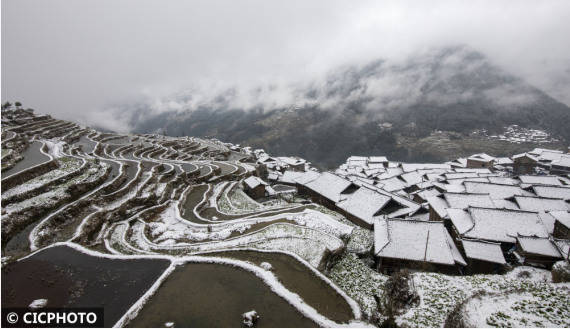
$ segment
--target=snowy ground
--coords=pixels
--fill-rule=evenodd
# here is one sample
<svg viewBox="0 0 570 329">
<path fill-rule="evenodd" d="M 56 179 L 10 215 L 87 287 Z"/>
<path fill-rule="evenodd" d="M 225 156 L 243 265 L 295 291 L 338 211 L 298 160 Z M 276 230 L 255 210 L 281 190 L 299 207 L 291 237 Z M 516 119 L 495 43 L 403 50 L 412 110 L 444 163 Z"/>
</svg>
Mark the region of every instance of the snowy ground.
<svg viewBox="0 0 570 329">
<path fill-rule="evenodd" d="M 468 301 L 464 306 L 466 323 L 476 327 L 516 327 L 520 326 L 559 327 L 570 327 L 570 284 L 552 284 L 549 271 L 528 267 L 519 267 L 504 275 L 449 276 L 435 273 L 413 273 L 414 284 L 421 298 L 420 304 L 410 309 L 395 320 L 399 326 L 416 327 L 442 327 L 448 315 L 458 303 L 462 302 L 479 291 L 484 291 L 486 294 Z"/>
</svg>

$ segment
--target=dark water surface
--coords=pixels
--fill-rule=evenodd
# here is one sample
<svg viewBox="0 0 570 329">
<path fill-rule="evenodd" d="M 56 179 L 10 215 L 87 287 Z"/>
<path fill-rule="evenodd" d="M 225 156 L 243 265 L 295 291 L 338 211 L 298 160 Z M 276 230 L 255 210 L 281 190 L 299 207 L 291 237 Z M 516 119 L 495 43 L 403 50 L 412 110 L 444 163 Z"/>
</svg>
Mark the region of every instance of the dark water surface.
<svg viewBox="0 0 570 329">
<path fill-rule="evenodd" d="M 204 255 L 231 258 L 251 262 L 259 266 L 263 261 L 271 264 L 273 273 L 277 276 L 278 280 L 289 290 L 299 295 L 308 304 L 314 308 L 323 315 L 336 322 L 347 322 L 354 319 L 352 311 L 346 300 L 324 281 L 315 275 L 303 264 L 294 258 L 286 254 L 280 253 L 271 253 L 251 251 L 225 251 L 221 252 L 209 253 Z"/>
<path fill-rule="evenodd" d="M 276 294 L 260 279 L 253 274 L 244 270 L 226 265 L 199 263 L 190 263 L 178 267 L 163 283 L 156 293 L 146 304 L 135 319 L 128 324 L 129 327 L 164 327 L 165 322 L 174 322 L 175 327 L 242 327 L 242 313 L 252 310 L 256 310 L 260 316 L 257 327 L 317 327 L 313 321 L 305 317 L 296 309 Z"/>
<path fill-rule="evenodd" d="M 41 251 L 24 260 L 10 264 L 2 269 L 2 307 L 27 307 L 33 300 L 43 298 L 49 299 L 47 307 L 104 307 L 104 322 L 106 327 L 112 326 L 151 286 L 170 264 L 169 260 L 157 260 L 145 259 L 123 260 L 101 258 L 88 255 L 65 246 L 58 246 Z"/>
<path fill-rule="evenodd" d="M 19 161 L 11 168 L 2 172 L 2 178 L 5 178 L 45 162 L 49 161 L 51 159 L 49 157 L 41 152 L 42 142 L 36 141 L 29 145 L 27 149 L 22 153 L 23 159 Z"/>
</svg>

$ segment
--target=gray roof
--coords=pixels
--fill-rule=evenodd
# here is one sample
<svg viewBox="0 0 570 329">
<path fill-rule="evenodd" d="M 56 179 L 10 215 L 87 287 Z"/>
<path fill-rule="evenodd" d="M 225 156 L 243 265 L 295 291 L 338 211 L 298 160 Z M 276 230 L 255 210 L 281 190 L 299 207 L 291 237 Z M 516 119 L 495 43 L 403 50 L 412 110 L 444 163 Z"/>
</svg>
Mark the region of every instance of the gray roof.
<svg viewBox="0 0 570 329">
<path fill-rule="evenodd" d="M 517 241 L 521 247 L 524 252 L 538 255 L 552 257 L 557 258 L 561 258 L 561 254 L 555 244 L 547 238 L 524 237 L 521 236 L 517 237 Z"/>
<path fill-rule="evenodd" d="M 391 199 L 391 197 L 377 193 L 377 192 L 362 186 L 355 192 L 347 196 L 347 199 L 341 201 L 336 204 L 339 208 L 371 225 L 374 224 L 373 216 L 381 210 Z"/>
<path fill-rule="evenodd" d="M 465 252 L 467 258 L 485 261 L 493 263 L 502 264 L 507 264 L 505 259 L 501 248 L 500 243 L 487 242 L 483 241 L 473 240 L 461 240 L 463 248 Z"/>
<path fill-rule="evenodd" d="M 352 182 L 331 173 L 327 172 L 323 173 L 315 179 L 309 182 L 304 185 L 308 188 L 330 200 L 334 202 L 340 201 L 340 194 L 350 186 Z"/>
<path fill-rule="evenodd" d="M 468 211 L 474 226 L 463 234 L 464 237 L 491 241 L 514 243 L 517 236 L 521 235 L 526 236 L 548 237 L 548 233 L 537 212 L 533 212 L 499 209 L 480 208 L 470 207 Z"/>
<path fill-rule="evenodd" d="M 437 222 L 397 219 L 377 219 L 374 224 L 375 247 L 374 254 L 380 257 L 418 261 L 448 265 L 453 265 L 457 264 L 466 265 L 464 260 L 442 222 Z"/>
</svg>

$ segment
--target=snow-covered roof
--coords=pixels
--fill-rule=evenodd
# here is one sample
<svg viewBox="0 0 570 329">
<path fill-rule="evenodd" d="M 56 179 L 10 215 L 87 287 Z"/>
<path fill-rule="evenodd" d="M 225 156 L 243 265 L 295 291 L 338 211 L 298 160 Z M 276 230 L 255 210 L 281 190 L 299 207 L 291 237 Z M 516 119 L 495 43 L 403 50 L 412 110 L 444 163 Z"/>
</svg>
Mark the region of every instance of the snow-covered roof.
<svg viewBox="0 0 570 329">
<path fill-rule="evenodd" d="M 460 193 L 465 192 L 465 188 L 464 185 L 458 184 L 447 184 L 436 182 L 434 182 L 433 185 L 443 191 L 448 192 Z"/>
<path fill-rule="evenodd" d="M 464 233 L 464 237 L 478 239 L 493 241 L 514 243 L 515 239 L 518 235 L 529 236 L 548 237 L 548 233 L 537 213 L 533 212 L 499 209 L 480 208 L 470 207 L 468 210 L 474 225 L 472 229 Z"/>
<path fill-rule="evenodd" d="M 512 156 L 513 160 L 516 160 L 521 158 L 526 157 L 536 162 L 538 161 L 538 158 L 534 155 L 527 153 L 521 153 L 523 154 L 519 154 Z"/>
<path fill-rule="evenodd" d="M 467 258 L 485 261 L 493 263 L 502 264 L 507 264 L 501 249 L 500 243 L 495 243 L 482 241 L 472 240 L 461 240 L 465 253 Z"/>
<path fill-rule="evenodd" d="M 315 179 L 306 184 L 305 186 L 315 192 L 334 202 L 340 201 L 340 194 L 353 183 L 332 173 L 326 172 L 323 173 Z"/>
<path fill-rule="evenodd" d="M 465 158 L 459 158 L 457 159 L 446 163 L 449 164 L 452 166 L 458 167 L 465 168 L 467 164 L 467 159 Z"/>
<path fill-rule="evenodd" d="M 559 222 L 563 225 L 568 228 L 570 228 L 570 213 L 567 211 L 551 211 L 550 214 L 555 220 Z"/>
<path fill-rule="evenodd" d="M 402 163 L 401 166 L 404 172 L 417 171 L 415 170 L 424 169 L 445 169 L 450 170 L 451 166 L 448 164 L 444 164 L 422 163 Z"/>
<path fill-rule="evenodd" d="M 559 199 L 554 199 L 538 197 L 532 197 L 514 196 L 515 199 L 518 205 L 521 210 L 532 211 L 541 211 L 564 210 L 568 210 L 570 205 L 563 200 Z"/>
<path fill-rule="evenodd" d="M 468 160 L 482 161 L 487 162 L 494 161 L 495 159 L 495 158 L 485 153 L 477 153 L 479 154 L 475 154 L 469 157 Z"/>
<path fill-rule="evenodd" d="M 431 209 L 432 209 L 442 218 L 446 218 L 447 214 L 446 208 L 450 208 L 446 201 L 442 198 L 438 196 L 432 196 L 434 197 L 429 197 L 428 196 L 427 201 Z"/>
<path fill-rule="evenodd" d="M 526 175 L 523 175 L 519 176 L 520 181 L 525 184 L 542 185 L 553 185 L 558 186 L 562 185 L 560 181 L 557 176 L 546 176 Z"/>
<path fill-rule="evenodd" d="M 456 167 L 455 172 L 460 173 L 470 173 L 487 174 L 491 174 L 492 172 L 487 168 L 457 168 Z"/>
<path fill-rule="evenodd" d="M 314 180 L 320 176 L 320 174 L 319 172 L 310 170 L 311 171 L 302 172 L 301 175 L 297 176 L 295 179 L 296 182 L 302 185 L 304 185 L 308 183 L 309 182 Z"/>
<path fill-rule="evenodd" d="M 341 201 L 336 204 L 339 208 L 371 225 L 375 224 L 373 218 L 391 199 L 390 197 L 378 193 L 365 187 L 361 187 L 355 192 L 347 196 L 347 199 Z"/>
<path fill-rule="evenodd" d="M 305 173 L 306 172 L 301 172 L 289 170 L 287 170 L 279 177 L 279 181 L 285 183 L 291 184 L 295 184 L 296 183 L 296 179 L 302 177 Z"/>
<path fill-rule="evenodd" d="M 479 194 L 457 193 L 444 193 L 444 197 L 448 204 L 450 208 L 460 208 L 464 209 L 470 206 L 477 207 L 495 208 L 495 206 L 489 195 L 490 194 Z"/>
<path fill-rule="evenodd" d="M 556 220 L 550 213 L 543 212 L 539 212 L 538 214 L 546 229 L 549 234 L 552 234 L 554 229 L 554 225 Z"/>
<path fill-rule="evenodd" d="M 497 184 L 477 182 L 464 182 L 466 192 L 471 193 L 486 193 L 490 194 L 491 198 L 496 199 L 504 199 L 509 198 L 515 195 L 532 196 L 532 193 L 524 190 L 517 186 Z"/>
<path fill-rule="evenodd" d="M 391 192 L 403 189 L 407 186 L 406 185 L 403 181 L 396 177 L 381 180 L 379 180 L 378 183 L 384 190 Z"/>
<path fill-rule="evenodd" d="M 250 176 L 244 180 L 244 183 L 251 189 L 255 188 L 260 185 L 267 185 L 261 178 L 254 176 Z"/>
<path fill-rule="evenodd" d="M 495 164 L 500 165 L 511 165 L 513 164 L 513 160 L 507 157 L 499 157 L 495 159 Z"/>
<path fill-rule="evenodd" d="M 520 236 L 517 237 L 517 241 L 524 252 L 539 255 L 552 257 L 557 258 L 561 258 L 561 255 L 554 243 L 547 238 L 524 237 Z"/>
<path fill-rule="evenodd" d="M 466 173 L 448 173 L 444 174 L 445 178 L 448 180 L 453 179 L 466 178 L 470 178 L 479 177 L 477 173 L 472 172 L 468 172 Z"/>
<path fill-rule="evenodd" d="M 466 264 L 442 222 L 437 222 L 397 219 L 377 219 L 374 224 L 375 252 L 376 256 L 381 257 L 419 261 L 447 265 Z"/>
<path fill-rule="evenodd" d="M 560 198 L 566 200 L 570 200 L 570 188 L 566 187 L 544 186 L 533 186 L 533 189 L 536 195 L 541 197 L 554 198 Z"/>
<path fill-rule="evenodd" d="M 463 209 L 447 208 L 446 210 L 449 217 L 452 223 L 456 230 L 459 234 L 463 234 L 472 228 L 474 224 L 468 211 Z"/>
<path fill-rule="evenodd" d="M 495 206 L 494 207 L 494 208 L 501 209 L 505 209 L 518 210 L 520 209 L 516 203 L 512 201 L 504 199 L 492 199 L 493 202 Z"/>
<path fill-rule="evenodd" d="M 368 159 L 369 165 L 370 163 L 374 163 L 376 164 L 380 163 L 380 164 L 388 162 L 388 161 L 387 157 L 383 156 L 370 156 Z"/>
<path fill-rule="evenodd" d="M 267 179 L 270 180 L 276 181 L 277 180 L 281 177 L 282 177 L 282 174 L 280 172 L 274 171 L 275 172 L 270 172 L 268 175 Z"/>
<path fill-rule="evenodd" d="M 290 157 L 279 157 L 278 159 L 288 165 L 299 165 L 304 164 L 307 162 L 303 159 Z"/>
<path fill-rule="evenodd" d="M 508 177 L 489 177 L 489 182 L 494 184 L 511 185 L 519 185 L 520 183 L 521 182 L 517 179 Z"/>
<path fill-rule="evenodd" d="M 427 190 L 422 190 L 414 193 L 416 194 L 422 199 L 427 201 L 428 196 L 429 197 L 433 197 L 441 195 L 441 194 L 438 190 L 434 189 L 425 189 Z"/>
<path fill-rule="evenodd" d="M 553 160 L 551 163 L 551 165 L 561 166 L 562 167 L 566 167 L 570 168 L 570 156 L 565 155 L 561 157 L 557 160 Z"/>
<path fill-rule="evenodd" d="M 414 185 L 422 182 L 422 175 L 420 174 L 416 171 L 412 172 L 409 172 L 401 175 L 400 177 L 405 181 L 408 186 Z"/>
</svg>

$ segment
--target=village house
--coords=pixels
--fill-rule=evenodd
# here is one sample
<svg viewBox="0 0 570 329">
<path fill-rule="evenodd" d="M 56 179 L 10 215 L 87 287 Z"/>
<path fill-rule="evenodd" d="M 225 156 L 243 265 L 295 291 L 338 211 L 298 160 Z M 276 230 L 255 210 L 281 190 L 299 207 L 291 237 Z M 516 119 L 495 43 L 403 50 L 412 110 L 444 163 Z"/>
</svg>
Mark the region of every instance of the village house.
<svg viewBox="0 0 570 329">
<path fill-rule="evenodd" d="M 522 257 L 523 264 L 534 266 L 542 267 L 550 269 L 554 263 L 562 258 L 562 256 L 556 245 L 548 238 L 517 236 L 516 248 L 518 255 Z"/>
<path fill-rule="evenodd" d="M 495 162 L 495 158 L 485 153 L 478 153 L 480 154 L 475 154 L 467 158 L 467 168 L 493 168 Z"/>
<path fill-rule="evenodd" d="M 501 273 L 505 269 L 506 261 L 503 254 L 500 243 L 479 240 L 465 239 L 460 239 L 460 249 L 463 253 L 466 259 L 467 265 L 465 269 L 465 274 L 497 273 Z"/>
<path fill-rule="evenodd" d="M 398 219 L 378 218 L 374 224 L 374 254 L 376 258 L 376 266 L 379 272 L 390 274 L 402 268 L 417 269 L 447 273 L 461 273 L 461 267 L 467 264 L 442 223 L 407 219 Z"/>
<path fill-rule="evenodd" d="M 550 211 L 549 214 L 554 218 L 553 237 L 559 239 L 570 239 L 570 213 L 567 211 Z"/>
<path fill-rule="evenodd" d="M 521 210 L 537 212 L 552 211 L 562 210 L 565 211 L 570 208 L 570 204 L 561 199 L 557 199 L 540 197 L 516 196 L 512 198 Z"/>
<path fill-rule="evenodd" d="M 244 192 L 254 199 L 262 198 L 266 196 L 266 189 L 269 185 L 264 181 L 260 178 L 255 176 L 250 176 L 243 181 L 243 186 Z"/>
<path fill-rule="evenodd" d="M 566 175 L 570 174 L 570 156 L 568 155 L 563 155 L 557 160 L 553 160 L 551 163 L 551 167 L 550 172 L 551 174 L 562 175 Z"/>
<path fill-rule="evenodd" d="M 448 162 L 445 163 L 448 164 L 453 168 L 466 168 L 467 166 L 467 159 L 465 158 L 458 158 L 458 159 Z"/>
<path fill-rule="evenodd" d="M 521 175 L 526 174 L 530 174 L 534 173 L 536 167 L 539 159 L 534 156 L 527 153 L 524 153 L 513 156 L 513 170 L 514 174 Z"/>
<path fill-rule="evenodd" d="M 391 197 L 377 193 L 377 192 L 365 187 L 362 187 L 353 193 L 345 197 L 345 199 L 340 201 L 336 205 L 342 214 L 350 220 L 360 226 L 372 229 L 374 223 L 375 217 L 384 213 L 383 208 L 392 209 L 390 202 L 394 203 Z"/>
<path fill-rule="evenodd" d="M 306 169 L 307 162 L 303 159 L 295 157 L 281 157 L 277 158 L 284 164 L 284 167 L 287 167 L 288 170 L 299 171 L 303 171 L 303 173 Z"/>
<path fill-rule="evenodd" d="M 354 184 L 350 181 L 329 172 L 325 172 L 314 179 L 303 184 L 298 192 L 308 195 L 314 203 L 318 203 L 330 209 L 335 210 L 336 208 L 336 203 L 340 201 L 342 194 L 349 194 L 357 190 L 358 186 Z"/>
<path fill-rule="evenodd" d="M 532 186 L 532 189 L 536 195 L 540 197 L 551 198 L 558 198 L 563 199 L 567 201 L 570 200 L 570 187 L 546 186 Z"/>
<path fill-rule="evenodd" d="M 514 257 L 511 253 L 514 249 L 517 236 L 531 236 L 543 238 L 548 238 L 549 235 L 538 213 L 518 210 L 497 209 L 470 207 L 467 209 L 457 209 L 449 208 L 447 211 L 451 225 L 450 230 L 451 235 L 456 241 L 466 239 L 471 239 L 499 243 L 503 252 L 512 259 Z"/>
<path fill-rule="evenodd" d="M 370 156 L 368 159 L 368 168 L 372 169 L 376 169 L 380 167 L 385 168 L 387 168 L 389 163 L 387 157 L 383 156 Z"/>
</svg>

